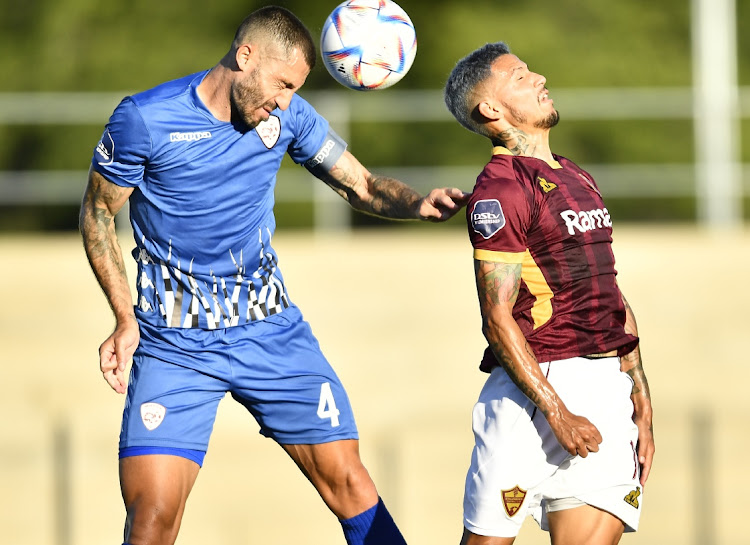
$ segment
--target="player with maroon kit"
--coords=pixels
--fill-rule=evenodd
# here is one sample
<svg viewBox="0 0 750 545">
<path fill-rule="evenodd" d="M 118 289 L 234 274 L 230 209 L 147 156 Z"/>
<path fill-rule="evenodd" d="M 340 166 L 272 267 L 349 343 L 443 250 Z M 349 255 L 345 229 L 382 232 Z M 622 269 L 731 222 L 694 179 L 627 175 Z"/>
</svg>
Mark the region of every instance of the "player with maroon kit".
<svg viewBox="0 0 750 545">
<path fill-rule="evenodd" d="M 640 517 L 643 487 L 651 469 L 654 450 L 650 393 L 641 362 L 635 318 L 618 287 L 611 244 L 612 221 L 593 177 L 569 160 L 551 153 L 548 134 L 560 118 L 545 86 L 546 78 L 533 72 L 501 42 L 483 46 L 457 63 L 445 87 L 446 106 L 464 127 L 492 140 L 493 157 L 479 176 L 467 209 L 484 334 L 489 344 L 479 368 L 490 374 L 472 413 L 475 445 L 466 481 L 462 545 L 507 545 L 513 543 L 527 514 L 533 516 L 556 545 L 617 544 L 624 531 L 636 531 Z"/>
</svg>

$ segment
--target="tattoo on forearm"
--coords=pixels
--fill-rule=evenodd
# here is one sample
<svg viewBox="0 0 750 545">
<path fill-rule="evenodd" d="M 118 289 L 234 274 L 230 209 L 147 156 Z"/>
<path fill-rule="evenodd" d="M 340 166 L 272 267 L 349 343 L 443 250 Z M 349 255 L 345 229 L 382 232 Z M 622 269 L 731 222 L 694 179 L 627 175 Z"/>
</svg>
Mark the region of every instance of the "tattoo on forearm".
<svg viewBox="0 0 750 545">
<path fill-rule="evenodd" d="M 125 313 L 132 314 L 132 304 L 128 285 L 125 265 L 115 229 L 114 214 L 110 205 L 124 199 L 123 190 L 111 184 L 97 183 L 97 179 L 91 179 L 82 204 L 79 225 L 86 253 L 92 269 L 113 310 L 119 311 L 119 315 Z"/>
<path fill-rule="evenodd" d="M 496 356 L 508 375 L 518 387 L 521 392 L 527 397 L 538 407 L 543 406 L 542 401 L 542 397 L 537 389 L 533 388 L 526 377 L 522 376 L 521 370 L 509 355 L 501 341 L 491 342 L 491 350 Z M 538 365 L 536 358 L 529 345 L 525 342 L 525 349 L 531 360 Z M 547 409 L 540 409 L 545 416 L 547 416 Z"/>
<path fill-rule="evenodd" d="M 634 383 L 632 394 L 635 395 L 641 394 L 650 399 L 650 392 L 648 383 L 641 360 L 640 350 L 637 346 L 631 353 L 621 357 L 621 365 L 624 371 L 633 379 Z"/>
<path fill-rule="evenodd" d="M 498 263 L 475 260 L 475 272 L 482 314 L 485 318 L 491 314 L 492 307 L 502 303 L 514 304 L 519 292 L 522 269 L 521 264 Z M 538 407 L 544 407 L 542 396 L 543 392 L 530 374 L 529 369 L 523 368 L 525 364 L 514 360 L 502 340 L 492 335 L 487 335 L 491 350 L 510 377 L 523 393 Z M 523 361 L 538 365 L 536 358 L 528 342 L 523 338 L 523 350 L 526 354 L 518 354 Z M 546 408 L 541 410 L 547 416 Z"/>
<path fill-rule="evenodd" d="M 642 395 L 650 400 L 650 392 L 642 362 L 640 347 L 636 346 L 634 350 L 627 354 L 621 357 L 621 369 L 629 375 L 633 379 L 634 385 L 632 391 L 632 395 Z M 626 332 L 638 336 L 638 330 L 634 312 L 623 294 L 622 298 L 626 312 L 626 321 L 625 326 Z"/>
<path fill-rule="evenodd" d="M 405 219 L 414 217 L 414 204 L 422 198 L 415 190 L 399 181 L 394 179 L 380 176 L 373 176 L 370 180 L 372 199 L 369 207 L 371 212 L 380 216 L 397 219 Z"/>
</svg>

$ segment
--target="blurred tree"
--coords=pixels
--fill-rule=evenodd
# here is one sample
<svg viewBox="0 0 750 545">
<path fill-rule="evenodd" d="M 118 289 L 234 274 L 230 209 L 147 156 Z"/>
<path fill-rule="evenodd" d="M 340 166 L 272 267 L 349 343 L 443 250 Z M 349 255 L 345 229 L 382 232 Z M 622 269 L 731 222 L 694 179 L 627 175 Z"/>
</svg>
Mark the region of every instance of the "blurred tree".
<svg viewBox="0 0 750 545">
<path fill-rule="evenodd" d="M 505 40 L 533 69 L 546 75 L 553 98 L 556 88 L 599 87 L 685 86 L 691 84 L 690 37 L 690 0 L 622 0 L 614 3 L 597 0 L 548 0 L 523 3 L 495 0 L 460 2 L 453 0 L 400 0 L 417 28 L 418 53 L 411 71 L 398 85 L 399 89 L 440 89 L 456 60 L 486 42 Z M 5 76 L 0 82 L 0 91 L 116 91 L 125 94 L 213 66 L 228 48 L 237 26 L 247 14 L 265 3 L 227 0 L 215 4 L 197 0 L 162 2 L 143 0 L 104 2 L 97 0 L 0 0 L 3 10 L 0 19 L 0 69 Z M 562 110 L 563 123 L 553 133 L 553 149 L 582 163 L 627 162 L 691 162 L 693 147 L 690 122 L 656 121 L 599 122 L 567 121 Z M 453 123 L 403 123 L 357 123 L 351 127 L 350 145 L 368 166 L 464 164 L 480 166 L 488 156 L 488 145 Z M 0 127 L 0 169 L 85 169 L 106 119 L 96 126 L 55 126 Z M 750 85 L 750 0 L 737 0 L 740 82 Z M 280 0 L 273 2 L 295 11 L 317 37 L 328 14 L 339 3 Z M 348 92 L 335 83 L 319 63 L 308 79 L 305 89 Z M 750 157 L 750 138 L 745 138 L 744 158 Z"/>
</svg>

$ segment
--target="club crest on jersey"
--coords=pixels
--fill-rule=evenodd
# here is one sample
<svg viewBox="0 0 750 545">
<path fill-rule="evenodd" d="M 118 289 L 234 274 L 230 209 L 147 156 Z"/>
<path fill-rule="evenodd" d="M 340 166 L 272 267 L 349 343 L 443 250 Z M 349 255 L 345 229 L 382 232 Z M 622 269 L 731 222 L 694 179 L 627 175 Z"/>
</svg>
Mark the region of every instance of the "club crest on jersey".
<svg viewBox="0 0 750 545">
<path fill-rule="evenodd" d="M 98 164 L 103 165 L 107 165 L 112 163 L 114 159 L 114 142 L 108 129 L 104 133 L 96 148 L 96 154 L 98 157 Z"/>
<path fill-rule="evenodd" d="M 548 193 L 553 190 L 557 188 L 557 186 L 555 183 L 547 181 L 546 179 L 539 177 L 537 179 L 541 187 L 545 193 Z"/>
<path fill-rule="evenodd" d="M 265 146 L 270 150 L 277 142 L 280 135 L 280 120 L 276 115 L 271 115 L 268 119 L 259 123 L 255 129 L 260 138 Z"/>
<path fill-rule="evenodd" d="M 507 490 L 502 490 L 501 493 L 503 505 L 506 512 L 509 517 L 513 517 L 520 509 L 526 496 L 527 492 L 516 485 L 514 488 Z"/>
<path fill-rule="evenodd" d="M 162 422 L 166 413 L 166 408 L 162 405 L 157 403 L 149 402 L 147 403 L 143 403 L 140 408 L 141 417 L 145 427 L 150 431 L 152 431 L 158 427 Z"/>
<path fill-rule="evenodd" d="M 472 226 L 475 232 L 480 234 L 486 239 L 490 238 L 506 225 L 506 220 L 501 206 L 498 200 L 494 199 L 481 200 L 476 202 L 470 216 Z"/>
</svg>

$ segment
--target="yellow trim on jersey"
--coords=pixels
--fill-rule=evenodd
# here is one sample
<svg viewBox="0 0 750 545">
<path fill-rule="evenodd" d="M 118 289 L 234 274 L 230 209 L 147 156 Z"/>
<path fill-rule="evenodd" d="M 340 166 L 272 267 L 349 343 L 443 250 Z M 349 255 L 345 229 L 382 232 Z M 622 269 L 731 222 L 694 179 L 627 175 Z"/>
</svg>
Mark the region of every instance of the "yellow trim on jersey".
<svg viewBox="0 0 750 545">
<path fill-rule="evenodd" d="M 511 151 L 506 148 L 502 146 L 494 146 L 492 153 L 494 155 L 515 155 Z M 550 161 L 545 161 L 551 168 L 556 169 L 561 169 L 562 165 L 556 160 Z"/>
<path fill-rule="evenodd" d="M 528 249 L 527 249 L 524 255 L 524 260 L 522 266 L 522 278 L 530 292 L 536 299 L 531 309 L 531 313 L 534 323 L 534 329 L 539 328 L 550 320 L 552 316 L 552 305 L 551 301 L 554 296 L 541 270 L 535 262 Z"/>
<path fill-rule="evenodd" d="M 474 259 L 485 261 L 514 264 L 522 264 L 525 259 L 525 253 L 505 252 L 501 252 L 488 250 L 474 249 Z"/>
<path fill-rule="evenodd" d="M 502 146 L 494 146 L 492 152 L 493 155 L 513 155 L 511 151 L 506 148 Z"/>
<path fill-rule="evenodd" d="M 530 293 L 536 300 L 532 306 L 531 312 L 535 330 L 549 321 L 552 316 L 552 302 L 553 294 L 541 270 L 535 262 L 528 249 L 524 253 L 512 252 L 502 252 L 478 249 L 474 249 L 474 259 L 489 262 L 513 264 L 522 264 L 522 270 L 521 277 Z"/>
</svg>

